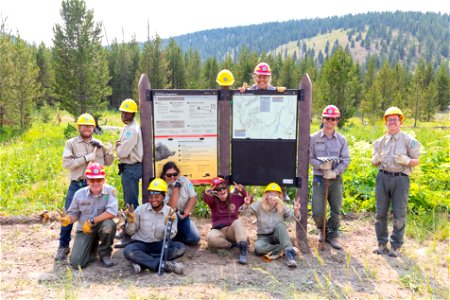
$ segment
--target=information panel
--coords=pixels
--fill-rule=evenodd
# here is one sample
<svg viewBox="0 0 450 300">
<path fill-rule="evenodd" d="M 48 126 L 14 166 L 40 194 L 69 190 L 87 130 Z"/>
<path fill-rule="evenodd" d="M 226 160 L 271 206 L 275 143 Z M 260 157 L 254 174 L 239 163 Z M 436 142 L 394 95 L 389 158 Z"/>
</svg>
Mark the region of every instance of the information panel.
<svg viewBox="0 0 450 300">
<path fill-rule="evenodd" d="M 171 161 L 175 162 L 181 171 L 181 174 L 189 178 L 193 184 L 209 183 L 211 179 L 217 176 L 217 91 L 175 91 L 171 90 L 169 91 L 154 91 L 153 95 L 154 115 L 154 150 L 155 171 L 157 176 L 161 173 L 162 167 L 166 162 Z"/>
</svg>

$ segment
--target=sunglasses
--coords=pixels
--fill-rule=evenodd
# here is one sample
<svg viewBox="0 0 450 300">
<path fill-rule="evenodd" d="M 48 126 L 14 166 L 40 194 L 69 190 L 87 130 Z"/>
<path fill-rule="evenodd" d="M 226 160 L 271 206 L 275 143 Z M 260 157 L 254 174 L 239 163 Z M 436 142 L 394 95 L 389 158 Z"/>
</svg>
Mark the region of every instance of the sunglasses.
<svg viewBox="0 0 450 300">
<path fill-rule="evenodd" d="M 225 190 L 227 190 L 227 187 L 225 186 L 220 186 L 222 187 L 217 187 L 213 190 L 218 192 L 220 191 Z"/>
<path fill-rule="evenodd" d="M 162 195 L 162 192 L 156 191 L 149 191 L 149 195 Z"/>
<path fill-rule="evenodd" d="M 100 183 L 105 179 L 101 178 L 92 178 L 87 180 L 91 181 L 89 182 L 96 183 Z"/>
<path fill-rule="evenodd" d="M 396 122 L 401 121 L 397 118 L 387 118 L 386 121 L 389 122 Z"/>
<path fill-rule="evenodd" d="M 166 173 L 165 176 L 169 178 L 173 177 L 177 177 L 178 175 L 178 173 L 176 172 L 174 173 Z"/>
<path fill-rule="evenodd" d="M 339 118 L 335 118 L 326 117 L 322 118 L 327 121 L 333 121 L 331 122 L 338 121 L 339 121 Z"/>
</svg>

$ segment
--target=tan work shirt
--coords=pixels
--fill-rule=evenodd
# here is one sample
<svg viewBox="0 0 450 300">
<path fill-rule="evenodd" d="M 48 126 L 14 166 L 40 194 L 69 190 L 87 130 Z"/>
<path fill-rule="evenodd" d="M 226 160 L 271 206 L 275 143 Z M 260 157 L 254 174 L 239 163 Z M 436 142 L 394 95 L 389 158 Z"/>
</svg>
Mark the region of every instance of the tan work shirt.
<svg viewBox="0 0 450 300">
<path fill-rule="evenodd" d="M 178 202 L 177 209 L 181 211 L 184 211 L 187 204 L 190 198 L 195 197 L 197 197 L 197 194 L 195 190 L 193 185 L 187 177 L 183 176 L 179 176 L 178 179 L 181 183 L 182 184 L 179 191 L 179 197 Z M 168 191 L 164 200 L 165 203 L 167 204 L 173 192 L 173 187 L 174 186 L 170 185 L 168 187 Z"/>
<path fill-rule="evenodd" d="M 70 170 L 70 180 L 77 181 L 84 178 L 84 173 L 88 164 L 84 156 L 93 152 L 95 148 L 90 142 L 86 142 L 80 137 L 82 136 L 77 136 L 66 141 L 63 153 L 63 167 Z M 114 160 L 114 156 L 113 153 L 107 153 L 102 147 L 101 149 L 97 149 L 95 162 L 105 166 L 111 165 Z M 92 138 L 91 141 L 101 142 L 98 139 Z"/>
<path fill-rule="evenodd" d="M 154 211 L 150 203 L 145 203 L 137 208 L 135 212 L 135 222 L 131 223 L 127 223 L 126 230 L 127 235 L 132 235 L 132 239 L 135 240 L 149 243 L 162 241 L 164 237 L 165 226 L 165 220 L 169 213 L 170 209 L 169 205 L 164 205 L 162 209 L 158 212 Z M 171 232 L 171 238 L 174 238 L 177 233 L 177 218 L 173 222 Z"/>
<path fill-rule="evenodd" d="M 313 167 L 313 174 L 316 175 L 323 176 L 323 171 L 318 166 L 324 162 L 317 159 L 319 157 L 338 157 L 341 159 L 340 162 L 333 162 L 332 170 L 336 172 L 336 176 L 342 174 L 347 168 L 350 162 L 349 150 L 348 149 L 348 144 L 345 137 L 341 134 L 335 131 L 330 139 L 327 137 L 322 129 L 310 136 L 309 153 L 309 162 Z"/>
<path fill-rule="evenodd" d="M 119 140 L 121 142 L 120 146 L 116 149 L 118 157 L 121 163 L 126 164 L 133 164 L 142 162 L 143 156 L 143 144 L 141 131 L 140 127 L 134 118 L 131 123 L 127 124 L 122 128 L 120 133 Z"/>
<path fill-rule="evenodd" d="M 378 167 L 381 170 L 392 172 L 401 172 L 407 175 L 411 174 L 414 168 L 410 166 L 404 166 L 396 163 L 394 159 L 394 155 L 405 155 L 413 159 L 419 159 L 420 155 L 420 143 L 414 138 L 404 132 L 400 131 L 399 133 L 392 135 L 387 134 L 380 138 L 375 141 L 373 145 L 373 157 L 377 154 L 384 154 L 384 158 Z"/>
<path fill-rule="evenodd" d="M 278 224 L 288 220 L 294 220 L 300 223 L 300 218 L 297 218 L 294 214 L 293 210 L 285 205 L 283 205 L 283 213 L 278 213 L 275 208 L 267 212 L 263 209 L 261 205 L 262 201 L 252 203 L 249 207 L 242 205 L 240 211 L 245 215 L 255 215 L 257 219 L 257 234 L 270 234 L 274 232 L 275 228 Z"/>
<path fill-rule="evenodd" d="M 97 216 L 103 213 L 103 212 L 107 212 L 114 216 L 118 215 L 118 202 L 116 194 L 116 189 L 110 185 L 104 184 L 101 195 L 95 196 L 91 194 L 89 186 L 82 188 L 75 193 L 73 200 L 68 210 L 68 214 L 75 217 L 78 221 L 76 229 L 81 231 L 83 225 L 85 221 Z"/>
</svg>

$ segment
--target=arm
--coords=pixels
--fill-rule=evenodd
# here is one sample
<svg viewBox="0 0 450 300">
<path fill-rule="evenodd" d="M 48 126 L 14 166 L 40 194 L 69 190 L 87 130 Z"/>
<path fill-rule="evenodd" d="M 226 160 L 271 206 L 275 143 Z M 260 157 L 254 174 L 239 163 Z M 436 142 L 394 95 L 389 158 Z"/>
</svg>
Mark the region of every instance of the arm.
<svg viewBox="0 0 450 300">
<path fill-rule="evenodd" d="M 184 209 L 184 215 L 185 217 L 189 216 L 194 208 L 197 201 L 197 196 L 196 196 L 189 198 L 189 199 L 187 203 L 185 208 Z"/>
<path fill-rule="evenodd" d="M 348 148 L 348 144 L 344 136 L 343 138 L 343 144 L 341 148 L 340 154 L 340 158 L 341 160 L 338 164 L 336 168 L 334 170 L 337 176 L 343 173 L 347 168 L 350 162 L 350 157 Z"/>
<path fill-rule="evenodd" d="M 116 152 L 117 152 L 117 156 L 120 158 L 124 158 L 128 157 L 135 146 L 137 144 L 138 138 L 137 132 L 136 132 L 131 128 L 127 129 L 126 129 L 123 135 L 123 140 L 118 143 Z"/>
<path fill-rule="evenodd" d="M 315 142 L 314 136 L 310 136 L 309 147 L 309 162 L 313 167 L 314 168 L 318 169 L 322 162 L 316 159 L 316 155 L 314 145 L 314 140 Z"/>
<path fill-rule="evenodd" d="M 75 157 L 73 151 L 72 146 L 67 142 L 66 141 L 63 153 L 63 167 L 69 169 L 75 169 L 82 165 L 86 164 L 87 162 L 85 158 L 83 157 Z"/>
<path fill-rule="evenodd" d="M 180 188 L 180 186 L 173 188 L 172 193 L 169 199 L 168 204 L 168 205 L 174 209 L 177 209 L 179 196 Z"/>
<path fill-rule="evenodd" d="M 143 206 L 138 206 L 138 207 L 135 211 L 135 221 L 132 223 L 126 223 L 125 230 L 126 234 L 131 236 L 135 234 L 138 231 L 140 222 L 140 208 Z"/>
</svg>

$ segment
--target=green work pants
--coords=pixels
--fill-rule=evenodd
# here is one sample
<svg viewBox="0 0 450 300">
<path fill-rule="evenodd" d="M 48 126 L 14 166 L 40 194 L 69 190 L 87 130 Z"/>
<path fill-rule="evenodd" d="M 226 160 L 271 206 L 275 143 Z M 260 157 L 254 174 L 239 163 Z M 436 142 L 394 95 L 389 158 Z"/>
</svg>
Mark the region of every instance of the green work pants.
<svg viewBox="0 0 450 300">
<path fill-rule="evenodd" d="M 275 228 L 273 233 L 269 234 L 258 234 L 254 249 L 256 255 L 263 255 L 267 254 L 271 252 L 277 253 L 282 251 L 293 250 L 293 246 L 286 227 L 284 223 L 279 223 Z"/>
</svg>

